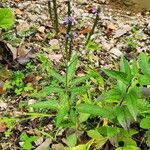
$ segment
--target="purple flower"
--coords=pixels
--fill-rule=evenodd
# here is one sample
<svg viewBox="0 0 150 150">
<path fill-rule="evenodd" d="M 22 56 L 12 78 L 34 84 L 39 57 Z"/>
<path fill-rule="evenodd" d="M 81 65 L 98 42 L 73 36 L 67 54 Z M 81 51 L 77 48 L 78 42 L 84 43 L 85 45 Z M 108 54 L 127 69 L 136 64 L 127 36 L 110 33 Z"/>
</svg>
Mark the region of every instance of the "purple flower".
<svg viewBox="0 0 150 150">
<path fill-rule="evenodd" d="M 65 17 L 64 21 L 64 25 L 73 25 L 75 23 L 75 19 L 73 17 L 69 16 L 68 16 L 66 17 Z"/>
<path fill-rule="evenodd" d="M 93 7 L 92 12 L 94 14 L 99 15 L 100 13 L 100 9 L 98 9 L 95 7 Z"/>
</svg>

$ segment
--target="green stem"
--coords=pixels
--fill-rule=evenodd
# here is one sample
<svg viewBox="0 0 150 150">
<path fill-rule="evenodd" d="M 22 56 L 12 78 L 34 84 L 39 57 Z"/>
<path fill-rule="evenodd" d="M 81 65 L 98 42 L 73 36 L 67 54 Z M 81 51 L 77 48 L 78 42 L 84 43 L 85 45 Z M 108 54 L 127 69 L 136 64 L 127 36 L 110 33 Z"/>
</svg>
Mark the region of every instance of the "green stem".
<svg viewBox="0 0 150 150">
<path fill-rule="evenodd" d="M 59 31 L 58 22 L 58 18 L 57 9 L 57 5 L 56 0 L 53 0 L 53 4 L 54 14 L 55 19 L 54 20 L 55 30 L 57 36 Z"/>
<path fill-rule="evenodd" d="M 69 38 L 66 37 L 65 49 L 66 57 L 67 61 L 70 61 L 70 57 L 72 56 L 70 56 L 72 52 L 72 46 L 71 46 L 69 46 L 69 50 L 68 48 L 68 44 L 72 45 L 70 44 L 72 43 L 69 44 L 69 39 Z M 71 8 L 70 1 L 65 2 L 67 3 L 68 8 L 68 12 L 67 13 L 69 18 L 71 15 Z M 68 35 L 69 37 L 71 29 L 72 25 L 70 22 L 67 27 L 66 35 Z M 71 39 L 70 43 L 71 42 L 73 41 Z"/>
<path fill-rule="evenodd" d="M 92 35 L 93 35 L 95 29 L 98 22 L 99 18 L 100 7 L 98 7 L 95 20 L 91 31 L 88 36 L 85 43 L 85 46 L 87 46 L 87 44 L 88 44 L 90 40 Z"/>
</svg>

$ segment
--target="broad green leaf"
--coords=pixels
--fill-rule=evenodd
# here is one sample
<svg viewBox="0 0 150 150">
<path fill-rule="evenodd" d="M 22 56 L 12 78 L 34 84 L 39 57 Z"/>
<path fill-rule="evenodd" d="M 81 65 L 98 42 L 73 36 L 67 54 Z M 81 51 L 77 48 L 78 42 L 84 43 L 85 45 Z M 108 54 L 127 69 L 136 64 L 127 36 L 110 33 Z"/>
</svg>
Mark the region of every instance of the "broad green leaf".
<svg viewBox="0 0 150 150">
<path fill-rule="evenodd" d="M 71 134 L 73 135 L 68 136 L 66 140 L 66 145 L 67 143 L 68 147 L 74 147 L 75 146 L 77 142 L 77 138 L 75 134 Z"/>
<path fill-rule="evenodd" d="M 142 69 L 144 74 L 150 75 L 150 56 L 145 53 L 141 53 L 139 57 L 139 65 L 141 69 Z"/>
<path fill-rule="evenodd" d="M 67 69 L 67 82 L 69 83 L 73 78 L 75 74 L 76 68 L 78 61 L 77 55 L 74 55 L 71 60 L 69 65 Z"/>
<path fill-rule="evenodd" d="M 87 134 L 90 138 L 94 139 L 98 139 L 104 137 L 96 130 L 89 130 L 88 132 L 87 130 Z"/>
<path fill-rule="evenodd" d="M 146 117 L 142 119 L 140 123 L 140 127 L 144 129 L 150 129 L 150 117 Z"/>
<path fill-rule="evenodd" d="M 140 84 L 143 85 L 150 85 L 150 73 L 149 75 L 147 74 L 143 75 L 139 75 L 139 78 L 138 79 Z"/>
<path fill-rule="evenodd" d="M 128 145 L 130 146 L 120 147 L 114 150 L 139 150 L 141 149 L 136 146 Z"/>
<path fill-rule="evenodd" d="M 120 62 L 120 71 L 123 72 L 127 74 L 127 80 L 129 83 L 132 77 L 131 72 L 131 71 L 128 61 L 126 60 L 124 56 L 122 56 Z"/>
<path fill-rule="evenodd" d="M 137 116 L 138 112 L 137 107 L 138 105 L 137 100 L 138 102 L 138 97 L 134 89 L 130 90 L 130 91 L 126 97 L 126 103 L 129 111 L 133 117 L 135 121 L 137 120 Z"/>
<path fill-rule="evenodd" d="M 106 126 L 102 126 L 98 128 L 99 133 L 104 136 L 110 138 L 111 138 L 119 134 L 120 133 L 120 129 L 116 127 Z"/>
<path fill-rule="evenodd" d="M 90 116 L 90 114 L 84 113 L 80 113 L 79 116 L 79 122 L 81 123 L 86 121 Z"/>
<path fill-rule="evenodd" d="M 57 101 L 55 100 L 47 100 L 49 101 L 44 101 L 38 102 L 34 104 L 29 105 L 29 107 L 32 107 L 38 109 L 51 109 L 55 110 L 59 109 L 60 106 L 59 105 Z"/>
<path fill-rule="evenodd" d="M 108 138 L 106 137 L 103 137 L 96 139 L 94 143 L 94 147 L 98 150 L 100 150 L 105 143 L 107 142 Z"/>
<path fill-rule="evenodd" d="M 75 147 L 74 147 L 70 150 L 88 150 L 87 147 L 87 145 L 86 144 L 82 144 L 80 145 L 79 145 Z"/>
<path fill-rule="evenodd" d="M 105 117 L 108 118 L 112 118 L 113 116 L 112 112 L 111 111 L 106 109 L 93 104 L 89 104 L 83 103 L 81 104 L 76 107 L 77 111 L 84 113 L 87 113 L 92 115 Z"/>
<path fill-rule="evenodd" d="M 116 110 L 116 114 L 118 122 L 120 123 L 123 128 L 127 130 L 128 128 L 129 130 L 131 120 L 131 116 L 127 108 L 125 107 L 118 107 Z"/>
<path fill-rule="evenodd" d="M 128 84 L 128 82 L 129 82 L 127 78 L 127 74 L 123 72 L 112 70 L 106 69 L 102 69 L 106 75 L 108 75 L 110 77 L 114 78 L 123 82 L 126 84 Z"/>
<path fill-rule="evenodd" d="M 8 8 L 0 8 L 0 28 L 7 30 L 7 29 L 11 28 L 14 23 L 14 19 L 12 11 Z"/>
</svg>

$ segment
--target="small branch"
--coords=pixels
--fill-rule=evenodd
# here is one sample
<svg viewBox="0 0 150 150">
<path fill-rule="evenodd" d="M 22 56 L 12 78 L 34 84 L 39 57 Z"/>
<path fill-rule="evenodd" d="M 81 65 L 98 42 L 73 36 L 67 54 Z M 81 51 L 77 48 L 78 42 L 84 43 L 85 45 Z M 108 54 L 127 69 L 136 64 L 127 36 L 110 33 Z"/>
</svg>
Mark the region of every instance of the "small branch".
<svg viewBox="0 0 150 150">
<path fill-rule="evenodd" d="M 100 7 L 98 7 L 98 9 L 96 11 L 96 17 L 91 31 L 89 34 L 85 43 L 85 46 L 87 46 L 87 44 L 88 44 L 90 40 L 92 35 L 93 35 L 95 29 L 99 19 Z"/>
<path fill-rule="evenodd" d="M 58 22 L 58 18 L 57 9 L 57 5 L 56 0 L 53 0 L 53 4 L 54 14 L 55 19 L 54 17 L 54 23 L 56 34 L 57 36 L 59 31 Z"/>
<path fill-rule="evenodd" d="M 51 0 L 49 0 L 48 3 L 49 16 L 51 20 L 51 21 L 53 25 L 53 20 L 52 11 Z"/>
</svg>

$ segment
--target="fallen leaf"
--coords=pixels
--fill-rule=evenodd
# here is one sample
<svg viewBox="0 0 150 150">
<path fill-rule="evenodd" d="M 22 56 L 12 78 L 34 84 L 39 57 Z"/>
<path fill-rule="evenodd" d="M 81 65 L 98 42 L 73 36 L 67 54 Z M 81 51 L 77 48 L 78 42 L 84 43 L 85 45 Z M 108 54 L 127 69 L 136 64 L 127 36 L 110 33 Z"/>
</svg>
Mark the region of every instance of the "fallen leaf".
<svg viewBox="0 0 150 150">
<path fill-rule="evenodd" d="M 20 47 L 19 45 L 18 52 L 18 59 L 20 57 L 24 57 L 28 54 L 30 50 L 27 49 L 25 45 L 21 45 Z"/>
<path fill-rule="evenodd" d="M 49 53 L 49 59 L 56 62 L 60 62 L 62 58 L 62 54 L 51 53 L 50 55 Z"/>
<path fill-rule="evenodd" d="M 14 11 L 16 15 L 22 15 L 24 13 L 19 9 L 17 7 Z"/>
<path fill-rule="evenodd" d="M 34 81 L 34 77 L 31 75 L 27 75 L 24 80 L 24 83 L 32 83 Z"/>
<path fill-rule="evenodd" d="M 93 13 L 93 8 L 95 8 L 91 5 L 87 5 L 85 8 L 86 11 L 88 11 L 88 13 Z"/>
<path fill-rule="evenodd" d="M 129 25 L 125 25 L 123 26 L 117 30 L 116 31 L 114 34 L 114 38 L 118 38 L 125 34 L 132 29 L 131 28 Z"/>
<path fill-rule="evenodd" d="M 6 127 L 5 123 L 1 122 L 0 123 L 0 133 L 2 133 L 6 131 Z"/>
<path fill-rule="evenodd" d="M 42 76 L 38 76 L 38 74 L 35 78 L 36 81 L 40 81 L 43 77 Z"/>
<path fill-rule="evenodd" d="M 88 27 L 84 28 L 86 27 L 82 27 L 79 32 L 80 34 L 84 34 L 85 35 L 91 32 L 91 28 Z"/>
</svg>

